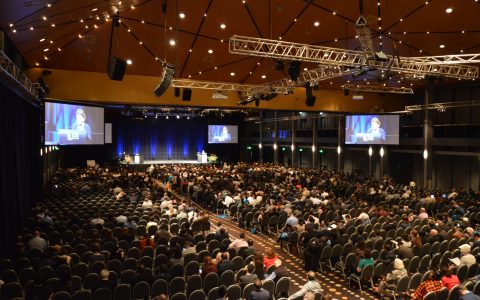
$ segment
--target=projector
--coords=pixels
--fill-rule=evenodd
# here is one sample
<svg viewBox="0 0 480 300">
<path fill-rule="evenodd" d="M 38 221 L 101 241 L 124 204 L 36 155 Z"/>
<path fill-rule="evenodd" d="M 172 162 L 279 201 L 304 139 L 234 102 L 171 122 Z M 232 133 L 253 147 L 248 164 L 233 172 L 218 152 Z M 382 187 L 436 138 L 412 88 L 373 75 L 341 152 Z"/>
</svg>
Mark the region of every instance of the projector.
<svg viewBox="0 0 480 300">
<path fill-rule="evenodd" d="M 223 93 L 222 91 L 218 91 L 218 92 L 212 94 L 212 99 L 219 100 L 228 99 L 228 96 Z"/>
</svg>

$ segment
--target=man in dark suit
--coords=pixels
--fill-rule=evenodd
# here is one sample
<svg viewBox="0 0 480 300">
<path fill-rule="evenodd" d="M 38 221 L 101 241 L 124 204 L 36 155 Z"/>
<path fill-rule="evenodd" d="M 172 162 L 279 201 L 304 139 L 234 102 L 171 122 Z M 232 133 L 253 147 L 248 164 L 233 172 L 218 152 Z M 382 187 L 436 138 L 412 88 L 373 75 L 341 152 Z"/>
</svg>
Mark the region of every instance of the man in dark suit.
<svg viewBox="0 0 480 300">
<path fill-rule="evenodd" d="M 253 273 L 254 269 L 254 265 L 252 264 L 248 264 L 246 268 L 247 273 L 239 278 L 239 282 L 241 287 L 243 288 L 245 286 L 250 283 L 253 283 L 258 279 L 256 274 Z"/>
<path fill-rule="evenodd" d="M 222 273 L 228 270 L 234 270 L 234 265 L 232 261 L 228 259 L 228 255 L 226 252 L 221 254 L 221 260 L 217 265 L 217 272 L 220 277 Z"/>
<path fill-rule="evenodd" d="M 262 288 L 262 284 L 261 280 L 258 279 L 254 282 L 255 290 L 252 291 L 249 296 L 249 300 L 271 300 L 271 297 L 270 292 Z"/>
</svg>

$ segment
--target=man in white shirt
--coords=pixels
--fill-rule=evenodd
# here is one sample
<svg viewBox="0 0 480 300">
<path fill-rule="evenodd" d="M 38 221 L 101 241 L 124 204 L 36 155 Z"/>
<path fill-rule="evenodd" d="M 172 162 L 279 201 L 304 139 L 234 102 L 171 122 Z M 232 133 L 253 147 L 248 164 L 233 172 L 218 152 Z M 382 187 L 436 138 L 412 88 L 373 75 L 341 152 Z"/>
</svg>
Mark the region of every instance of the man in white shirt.
<svg viewBox="0 0 480 300">
<path fill-rule="evenodd" d="M 234 241 L 230 243 L 229 248 L 233 248 L 237 250 L 237 253 L 239 249 L 245 247 L 247 248 L 248 247 L 248 243 L 245 239 L 245 234 L 243 233 L 241 233 L 239 239 L 235 240 Z"/>
<path fill-rule="evenodd" d="M 148 199 L 145 199 L 142 205 L 142 209 L 151 209 L 153 206 L 153 204 L 151 200 L 147 198 Z"/>
<path fill-rule="evenodd" d="M 299 299 L 304 296 L 307 292 L 316 293 L 320 293 L 321 291 L 321 287 L 320 283 L 316 280 L 314 271 L 309 271 L 307 274 L 307 281 L 304 285 L 300 290 L 289 297 L 288 300 L 292 300 Z"/>
<path fill-rule="evenodd" d="M 229 206 L 235 202 L 235 200 L 231 197 L 227 195 L 222 203 L 228 208 Z"/>
<path fill-rule="evenodd" d="M 98 214 L 96 218 L 92 219 L 90 222 L 91 225 L 104 225 L 105 222 L 102 217 L 101 214 Z"/>
</svg>

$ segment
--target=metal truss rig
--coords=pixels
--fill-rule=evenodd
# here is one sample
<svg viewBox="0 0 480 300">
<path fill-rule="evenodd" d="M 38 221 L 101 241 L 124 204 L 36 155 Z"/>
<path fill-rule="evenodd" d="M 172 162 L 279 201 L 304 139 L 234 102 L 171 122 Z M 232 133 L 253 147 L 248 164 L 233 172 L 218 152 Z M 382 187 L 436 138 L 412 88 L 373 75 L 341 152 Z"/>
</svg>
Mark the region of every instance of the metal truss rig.
<svg viewBox="0 0 480 300">
<path fill-rule="evenodd" d="M 472 59 L 464 59 L 460 56 L 454 56 L 455 63 L 450 63 L 445 58 L 442 63 L 436 62 L 431 63 L 431 57 L 416 57 L 412 58 L 387 56 L 389 60 L 385 62 L 373 60 L 365 56 L 364 51 L 358 51 L 296 43 L 258 38 L 240 36 L 234 35 L 229 40 L 229 52 L 235 54 L 241 54 L 253 56 L 295 60 L 313 62 L 322 66 L 334 66 L 350 68 L 355 68 L 370 67 L 368 68 L 415 75 L 420 76 L 430 75 L 469 80 L 475 79 L 479 77 L 479 71 L 478 67 L 465 65 L 461 63 L 471 63 L 476 62 L 480 58 L 480 54 Z"/>
<path fill-rule="evenodd" d="M 424 110 L 433 110 L 444 111 L 448 108 L 466 107 L 479 106 L 480 106 L 480 100 L 468 100 L 466 101 L 449 102 L 437 103 L 433 103 L 425 105 L 417 105 L 405 106 L 405 111 L 410 112 Z"/>
<path fill-rule="evenodd" d="M 258 93 L 260 94 L 264 93 L 265 94 L 286 94 L 291 93 L 293 89 L 291 85 L 290 86 L 272 85 L 269 84 L 265 85 L 258 85 L 242 84 L 222 82 L 217 82 L 203 81 L 183 79 L 172 79 L 171 86 L 176 87 L 191 88 L 208 89 L 222 91 L 235 91 L 250 94 Z"/>
<path fill-rule="evenodd" d="M 14 64 L 6 55 L 3 51 L 0 51 L 0 78 L 18 93 L 23 96 L 27 97 L 31 100 L 37 100 L 37 84 L 35 84 Z"/>
<path fill-rule="evenodd" d="M 401 87 L 379 86 L 362 85 L 346 84 L 342 86 L 343 89 L 352 91 L 353 92 L 366 92 L 385 93 L 406 94 L 414 94 L 414 93 L 413 89 L 409 88 Z"/>
</svg>

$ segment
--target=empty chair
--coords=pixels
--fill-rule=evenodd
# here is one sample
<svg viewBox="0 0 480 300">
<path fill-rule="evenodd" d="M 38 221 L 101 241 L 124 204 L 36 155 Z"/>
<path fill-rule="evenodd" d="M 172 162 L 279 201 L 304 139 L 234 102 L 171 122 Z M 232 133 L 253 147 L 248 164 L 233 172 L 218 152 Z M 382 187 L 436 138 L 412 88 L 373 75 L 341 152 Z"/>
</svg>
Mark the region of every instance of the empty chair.
<svg viewBox="0 0 480 300">
<path fill-rule="evenodd" d="M 200 289 L 201 290 L 195 290 L 188 296 L 188 300 L 205 300 L 206 296 L 205 292 L 204 291 Z"/>
<path fill-rule="evenodd" d="M 98 274 L 94 273 L 90 273 L 86 275 L 84 279 L 84 288 L 86 289 L 95 290 L 98 286 L 100 282 L 100 278 Z"/>
<path fill-rule="evenodd" d="M 173 295 L 177 293 L 184 293 L 186 285 L 185 280 L 183 277 L 176 277 L 172 279 L 169 286 L 169 291 L 170 295 Z"/>
<path fill-rule="evenodd" d="M 349 285 L 351 284 L 351 280 L 352 281 L 356 282 L 359 286 L 360 292 L 361 294 L 363 292 L 361 286 L 362 280 L 367 280 L 371 281 L 372 279 L 373 272 L 374 270 L 372 265 L 366 265 L 362 270 L 360 275 L 359 275 L 355 273 L 351 274 L 349 278 Z"/>
<path fill-rule="evenodd" d="M 238 271 L 239 270 L 245 266 L 245 263 L 243 258 L 239 256 L 235 256 L 234 258 L 233 256 L 232 262 L 234 265 L 234 271 Z"/>
<path fill-rule="evenodd" d="M 227 270 L 222 273 L 220 277 L 220 286 L 223 285 L 227 287 L 233 284 L 234 282 L 235 277 L 235 273 L 231 270 Z"/>
<path fill-rule="evenodd" d="M 196 261 L 190 261 L 190 262 L 186 264 L 185 269 L 185 276 L 188 277 L 194 275 L 199 274 L 199 272 L 200 264 Z M 188 297 L 188 294 L 187 295 Z"/>
<path fill-rule="evenodd" d="M 134 283 L 136 276 L 136 272 L 133 270 L 124 270 L 120 275 L 120 282 L 125 284 L 129 284 L 130 285 Z"/>
<path fill-rule="evenodd" d="M 143 281 L 141 281 L 136 283 L 133 289 L 133 299 L 141 299 L 148 298 L 150 295 L 150 286 L 147 282 Z"/>
<path fill-rule="evenodd" d="M 9 282 L 2 287 L 2 293 L 6 300 L 7 299 L 12 299 L 18 297 L 22 297 L 22 286 L 17 282 Z"/>
<path fill-rule="evenodd" d="M 100 274 L 100 271 L 105 268 L 105 265 L 103 261 L 95 261 L 89 265 L 89 272 L 91 273 L 95 273 Z"/>
<path fill-rule="evenodd" d="M 412 258 L 408 267 L 408 272 L 411 273 L 416 273 L 418 269 L 420 262 L 420 257 L 416 256 Z"/>
<path fill-rule="evenodd" d="M 346 270 L 347 271 L 350 269 L 354 269 L 356 266 L 356 257 L 355 253 L 349 253 L 345 259 L 344 261 L 340 261 L 335 264 L 335 268 L 340 270 L 342 273 L 344 277 L 344 279 L 346 282 L 347 274 Z"/>
<path fill-rule="evenodd" d="M 227 288 L 227 296 L 229 300 L 240 300 L 241 296 L 241 291 L 242 293 L 241 287 L 238 285 L 232 285 Z"/>
<path fill-rule="evenodd" d="M 108 288 L 103 287 L 96 290 L 95 291 L 93 296 L 93 300 L 111 300 L 113 295 L 112 296 L 112 291 Z"/>
<path fill-rule="evenodd" d="M 115 259 L 112 260 L 108 262 L 107 268 L 109 271 L 113 271 L 117 273 L 117 274 L 121 274 L 123 268 L 122 264 L 119 260 Z"/>
<path fill-rule="evenodd" d="M 183 293 L 179 292 L 180 293 L 177 293 L 170 297 L 169 300 L 187 300 L 187 296 Z"/>
<path fill-rule="evenodd" d="M 149 256 L 145 256 L 143 257 L 139 260 L 139 264 L 141 264 L 145 266 L 145 268 L 149 268 L 151 269 L 153 265 L 153 258 Z"/>
<path fill-rule="evenodd" d="M 28 281 L 33 280 L 35 279 L 36 275 L 36 273 L 34 269 L 32 268 L 25 268 L 21 270 L 19 274 L 19 279 L 22 286 L 24 286 Z"/>
<path fill-rule="evenodd" d="M 275 282 L 271 280 L 265 280 L 262 285 L 262 286 L 265 290 L 269 291 L 270 295 L 272 295 L 273 296 L 275 292 Z"/>
<path fill-rule="evenodd" d="M 460 290 L 460 286 L 458 285 L 456 286 L 455 286 L 449 291 L 448 298 L 446 299 L 451 300 L 458 300 L 460 297 L 460 293 L 459 295 Z M 441 300 L 438 296 L 437 298 L 440 300 Z"/>
<path fill-rule="evenodd" d="M 90 290 L 80 290 L 78 291 L 77 291 L 73 294 L 71 299 L 74 300 L 90 300 L 92 299 L 92 295 Z"/>
<path fill-rule="evenodd" d="M 462 265 L 458 267 L 457 272 L 457 276 L 461 283 L 462 282 L 463 282 L 467 275 L 468 271 L 468 266 L 466 265 Z"/>
<path fill-rule="evenodd" d="M 418 289 L 416 288 L 420 285 L 422 278 L 422 274 L 420 273 L 416 273 L 411 276 L 408 287 L 409 290 L 413 290 Z"/>
<path fill-rule="evenodd" d="M 480 296 L 480 281 L 478 281 L 475 285 L 473 289 L 473 293 Z"/>
<path fill-rule="evenodd" d="M 275 291 L 274 296 L 277 297 L 287 297 L 287 299 L 289 295 L 290 283 L 290 278 L 288 277 L 281 277 L 277 282 L 275 287 Z"/>
<path fill-rule="evenodd" d="M 114 293 L 114 300 L 130 300 L 131 288 L 129 284 L 120 284 L 115 288 Z"/>
<path fill-rule="evenodd" d="M 219 287 L 216 287 L 214 288 L 209 291 L 207 296 L 207 300 L 216 300 L 220 298 L 218 291 L 219 291 Z"/>
<path fill-rule="evenodd" d="M 63 291 L 59 291 L 53 295 L 52 300 L 69 300 L 71 299 L 71 295 L 67 292 Z M 101 299 L 111 300 L 111 298 L 103 298 Z"/>
<path fill-rule="evenodd" d="M 89 273 L 88 266 L 87 264 L 81 262 L 77 264 L 76 264 L 73 269 L 73 274 L 77 276 L 78 276 L 83 279 Z M 53 270 L 52 271 L 53 273 Z"/>
<path fill-rule="evenodd" d="M 409 285 L 409 278 L 407 274 L 399 279 L 396 285 L 396 287 L 392 294 L 395 300 L 397 295 L 402 295 L 406 292 L 407 292 Z"/>
<path fill-rule="evenodd" d="M 209 273 L 205 276 L 203 286 L 204 287 L 204 291 L 208 294 L 209 290 L 219 285 L 219 277 L 217 273 Z"/>
<path fill-rule="evenodd" d="M 426 294 L 423 298 L 423 300 L 436 300 L 437 298 L 437 293 L 433 291 L 434 292 L 430 292 Z"/>
<path fill-rule="evenodd" d="M 445 287 L 440 290 L 436 292 L 436 300 L 447 300 L 448 298 L 449 292 L 448 288 Z"/>
<path fill-rule="evenodd" d="M 196 290 L 202 289 L 202 285 L 203 281 L 200 275 L 196 274 L 197 275 L 193 275 L 188 278 L 186 288 L 186 293 L 187 297 L 190 297 L 191 293 Z"/>
<path fill-rule="evenodd" d="M 168 283 L 166 280 L 162 279 L 158 279 L 154 281 L 151 288 L 151 295 L 152 297 L 156 297 L 162 294 L 166 295 L 170 294 L 168 292 Z"/>
<path fill-rule="evenodd" d="M 136 271 L 137 269 L 138 264 L 136 259 L 134 258 L 126 258 L 123 264 L 123 270 L 132 270 Z"/>
</svg>

